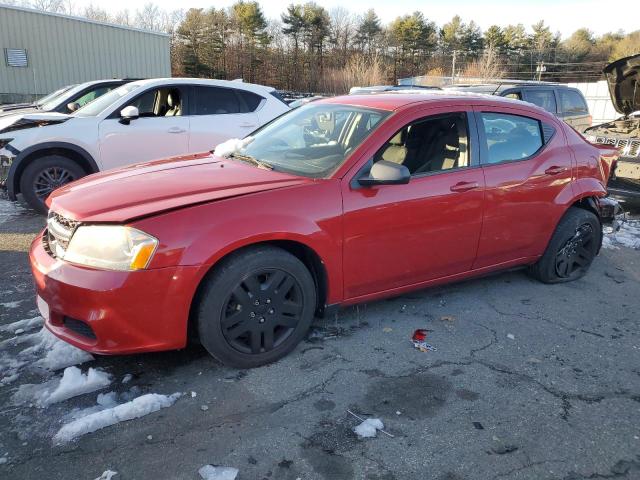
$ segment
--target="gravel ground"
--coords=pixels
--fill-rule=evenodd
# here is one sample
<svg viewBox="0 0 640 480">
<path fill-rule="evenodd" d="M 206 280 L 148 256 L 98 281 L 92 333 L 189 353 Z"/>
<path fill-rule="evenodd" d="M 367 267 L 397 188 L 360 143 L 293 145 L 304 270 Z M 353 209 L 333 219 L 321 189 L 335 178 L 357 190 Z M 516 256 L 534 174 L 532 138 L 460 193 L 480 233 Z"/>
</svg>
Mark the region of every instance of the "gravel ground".
<svg viewBox="0 0 640 480">
<path fill-rule="evenodd" d="M 207 464 L 239 468 L 238 479 L 306 480 L 495 479 L 576 480 L 602 478 L 640 479 L 640 251 L 612 242 L 612 248 L 603 249 L 586 278 L 573 283 L 554 286 L 542 285 L 520 272 L 510 272 L 344 310 L 334 319 L 318 320 L 310 337 L 289 356 L 276 364 L 247 371 L 230 370 L 212 361 L 202 349 L 194 346 L 181 351 L 121 357 L 99 357 L 79 368 L 97 367 L 111 374 L 115 380 L 109 388 L 123 397 L 132 394 L 185 392 L 174 405 L 144 417 L 106 428 L 64 445 L 55 445 L 52 439 L 72 410 L 95 406 L 97 391 L 43 408 L 14 400 L 20 385 L 43 383 L 62 374 L 24 367 L 17 378 L 0 387 L 0 479 L 95 479 L 108 469 L 119 472 L 113 479 L 198 479 L 198 469 Z M 30 239 L 44 223 L 44 218 L 0 199 L 0 326 L 37 316 L 26 251 Z M 374 438 L 359 440 L 352 430 L 359 422 L 346 411 L 382 420 L 391 437 L 380 433 Z M 0 331 L 0 361 L 12 362 L 29 342 Z M 430 328 L 427 339 L 438 351 L 419 352 L 408 341 L 415 328 Z M 127 384 L 119 381 L 128 373 L 133 377 Z"/>
</svg>

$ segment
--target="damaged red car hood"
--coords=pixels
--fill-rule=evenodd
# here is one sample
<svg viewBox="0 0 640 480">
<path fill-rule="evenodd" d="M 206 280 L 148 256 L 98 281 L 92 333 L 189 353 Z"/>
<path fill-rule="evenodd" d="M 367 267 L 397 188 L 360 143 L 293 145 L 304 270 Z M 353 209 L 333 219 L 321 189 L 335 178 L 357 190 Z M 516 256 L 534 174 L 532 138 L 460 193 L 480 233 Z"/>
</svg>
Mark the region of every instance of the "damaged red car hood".
<svg viewBox="0 0 640 480">
<path fill-rule="evenodd" d="M 208 154 L 200 154 L 135 165 L 89 176 L 64 186 L 53 192 L 46 201 L 50 209 L 68 218 L 80 221 L 111 222 L 121 222 L 195 204 L 311 182 L 311 179 L 259 168 L 241 161 L 225 159 Z"/>
</svg>

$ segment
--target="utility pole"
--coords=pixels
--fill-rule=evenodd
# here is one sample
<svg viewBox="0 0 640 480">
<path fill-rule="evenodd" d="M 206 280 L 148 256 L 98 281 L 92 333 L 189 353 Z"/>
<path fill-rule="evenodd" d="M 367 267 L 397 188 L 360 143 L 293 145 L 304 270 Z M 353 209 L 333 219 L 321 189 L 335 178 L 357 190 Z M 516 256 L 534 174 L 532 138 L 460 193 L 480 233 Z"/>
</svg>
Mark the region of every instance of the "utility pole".
<svg viewBox="0 0 640 480">
<path fill-rule="evenodd" d="M 456 83 L 455 82 L 455 74 L 456 58 L 457 50 L 453 50 L 452 59 L 452 68 L 451 72 L 452 84 Z"/>
<path fill-rule="evenodd" d="M 546 72 L 546 66 L 544 65 L 544 61 L 539 61 L 536 70 L 538 79 L 536 80 L 541 81 L 541 77 L 543 72 Z"/>
</svg>

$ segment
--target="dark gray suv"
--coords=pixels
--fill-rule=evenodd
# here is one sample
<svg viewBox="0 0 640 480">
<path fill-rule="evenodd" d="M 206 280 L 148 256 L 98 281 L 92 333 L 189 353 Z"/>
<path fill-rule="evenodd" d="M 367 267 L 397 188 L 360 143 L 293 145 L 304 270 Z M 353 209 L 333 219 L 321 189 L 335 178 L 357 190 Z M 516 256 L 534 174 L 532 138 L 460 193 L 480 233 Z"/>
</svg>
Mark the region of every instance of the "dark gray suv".
<svg viewBox="0 0 640 480">
<path fill-rule="evenodd" d="M 579 90 L 562 84 L 543 82 L 522 82 L 508 81 L 510 82 L 475 85 L 456 85 L 445 87 L 445 90 L 465 91 L 495 95 L 522 100 L 539 106 L 563 120 L 581 133 L 591 126 L 592 120 L 585 98 Z"/>
</svg>

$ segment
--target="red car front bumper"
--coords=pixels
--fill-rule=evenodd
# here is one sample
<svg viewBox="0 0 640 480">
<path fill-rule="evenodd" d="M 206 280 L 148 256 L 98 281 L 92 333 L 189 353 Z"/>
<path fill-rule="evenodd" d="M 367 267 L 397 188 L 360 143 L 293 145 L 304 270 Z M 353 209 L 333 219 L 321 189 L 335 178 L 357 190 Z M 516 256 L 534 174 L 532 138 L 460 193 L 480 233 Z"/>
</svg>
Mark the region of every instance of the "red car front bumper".
<svg viewBox="0 0 640 480">
<path fill-rule="evenodd" d="M 199 266 L 162 268 L 130 272 L 105 271 L 76 266 L 54 258 L 45 251 L 41 235 L 31 244 L 30 261 L 38 296 L 38 306 L 45 320 L 45 325 L 56 336 L 81 349 L 100 354 L 119 354 L 177 349 L 186 346 L 188 317 L 191 303 L 199 280 Z"/>
</svg>

